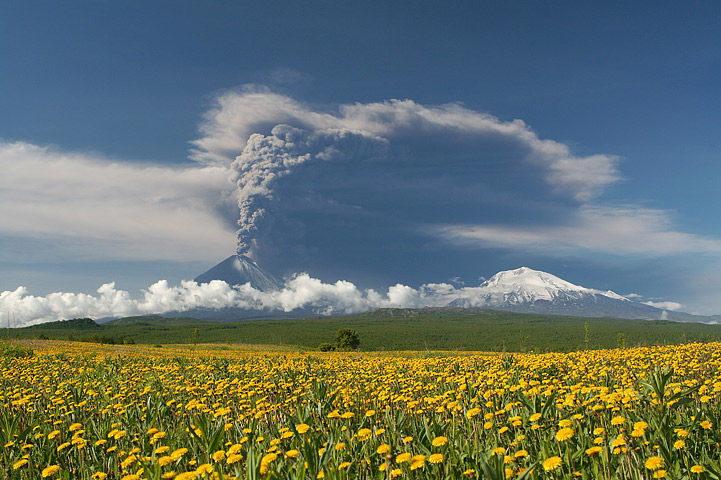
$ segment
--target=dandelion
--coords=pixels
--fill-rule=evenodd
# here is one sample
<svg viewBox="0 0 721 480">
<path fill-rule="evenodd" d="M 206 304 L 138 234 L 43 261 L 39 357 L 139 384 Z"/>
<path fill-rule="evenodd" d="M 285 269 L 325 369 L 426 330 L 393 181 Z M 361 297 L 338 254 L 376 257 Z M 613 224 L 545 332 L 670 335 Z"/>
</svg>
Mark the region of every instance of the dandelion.
<svg viewBox="0 0 721 480">
<path fill-rule="evenodd" d="M 395 461 L 395 462 L 399 464 L 407 462 L 411 459 L 412 456 L 411 453 L 405 452 L 396 456 Z"/>
<path fill-rule="evenodd" d="M 415 470 L 421 468 L 425 465 L 426 460 L 426 456 L 424 455 L 416 455 L 411 458 L 411 463 L 410 470 Z"/>
<path fill-rule="evenodd" d="M 556 435 L 556 439 L 559 441 L 565 441 L 573 437 L 574 435 L 574 431 L 570 428 L 563 428 L 557 432 Z"/>
<path fill-rule="evenodd" d="M 285 454 L 286 457 L 289 458 L 293 459 L 298 457 L 299 455 L 300 457 L 300 453 L 298 450 L 290 449 L 292 450 L 288 450 Z"/>
<path fill-rule="evenodd" d="M 664 466 L 664 462 L 662 458 L 657 456 L 653 456 L 655 457 L 651 457 L 646 460 L 645 465 L 646 469 L 651 470 L 657 470 Z"/>
<path fill-rule="evenodd" d="M 706 420 L 704 421 L 703 421 L 699 424 L 703 429 L 708 430 L 712 428 L 712 423 Z"/>
<path fill-rule="evenodd" d="M 432 440 L 432 446 L 435 447 L 440 447 L 446 445 L 448 441 L 447 437 L 443 436 L 438 436 Z"/>
<path fill-rule="evenodd" d="M 596 455 L 602 451 L 602 448 L 598 446 L 593 446 L 595 447 L 589 447 L 591 448 L 585 450 L 585 453 L 590 456 Z"/>
<path fill-rule="evenodd" d="M 61 468 L 57 465 L 50 465 L 43 469 L 40 475 L 44 478 L 51 476 L 59 472 Z"/>
<path fill-rule="evenodd" d="M 674 442 L 674 449 L 679 450 L 684 448 L 685 446 L 686 445 L 684 440 L 678 440 Z"/>
<path fill-rule="evenodd" d="M 695 465 L 690 468 L 690 470 L 691 472 L 697 474 L 703 473 L 705 470 L 703 466 L 699 465 Z"/>
<path fill-rule="evenodd" d="M 28 460 L 26 459 L 21 459 L 13 464 L 12 468 L 14 469 L 12 470 L 16 470 L 28 464 Z"/>
<path fill-rule="evenodd" d="M 552 456 L 544 461 L 542 465 L 544 470 L 547 471 L 552 471 L 556 469 L 561 466 L 563 462 L 561 458 L 557 456 Z"/>
<path fill-rule="evenodd" d="M 381 455 L 390 452 L 391 448 L 389 445 L 384 443 L 379 446 L 376 451 L 377 451 L 377 453 Z"/>
<path fill-rule="evenodd" d="M 310 429 L 309 425 L 303 423 L 296 425 L 296 431 L 300 434 L 304 434 Z"/>
<path fill-rule="evenodd" d="M 434 453 L 436 454 L 431 454 L 428 458 L 428 462 L 435 464 L 441 463 L 445 460 L 443 454 L 439 453 Z"/>
</svg>

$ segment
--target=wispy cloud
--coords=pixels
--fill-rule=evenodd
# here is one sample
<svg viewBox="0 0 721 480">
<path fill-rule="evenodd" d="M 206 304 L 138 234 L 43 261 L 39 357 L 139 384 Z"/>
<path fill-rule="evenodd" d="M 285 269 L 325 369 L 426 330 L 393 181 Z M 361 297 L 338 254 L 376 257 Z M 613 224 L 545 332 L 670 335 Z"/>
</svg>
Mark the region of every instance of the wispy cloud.
<svg viewBox="0 0 721 480">
<path fill-rule="evenodd" d="M 228 169 L 223 167 L 197 167 L 173 168 L 154 165 L 112 161 L 96 155 L 62 151 L 21 142 L 0 143 L 0 208 L 0 231 L 5 236 L 57 239 L 66 254 L 80 254 L 85 261 L 100 260 L 196 260 L 213 261 L 232 249 L 234 238 L 232 223 L 223 219 L 222 211 L 235 202 L 229 197 L 233 189 Z"/>
<path fill-rule="evenodd" d="M 679 303 L 670 301 L 664 301 L 658 302 L 648 301 L 643 303 L 650 306 L 661 309 L 666 310 L 676 311 L 681 309 L 683 305 Z"/>
<path fill-rule="evenodd" d="M 671 255 L 689 253 L 702 253 L 721 254 L 721 240 L 682 232 L 675 230 L 668 212 L 631 206 L 620 207 L 583 205 L 560 223 L 558 219 L 547 219 L 544 225 L 495 225 L 491 224 L 443 225 L 434 227 L 436 234 L 456 243 L 479 248 L 492 246 L 558 254 L 579 249 L 623 255 Z"/>
</svg>

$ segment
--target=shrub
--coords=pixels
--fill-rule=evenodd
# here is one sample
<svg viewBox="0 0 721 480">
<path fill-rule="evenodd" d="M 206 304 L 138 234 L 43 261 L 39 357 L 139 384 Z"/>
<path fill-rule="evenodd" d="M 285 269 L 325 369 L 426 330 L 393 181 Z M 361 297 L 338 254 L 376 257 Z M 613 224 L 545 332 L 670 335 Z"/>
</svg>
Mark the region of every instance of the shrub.
<svg viewBox="0 0 721 480">
<path fill-rule="evenodd" d="M 358 334 L 355 330 L 348 328 L 340 328 L 336 334 L 335 339 L 335 343 L 338 349 L 343 350 L 354 350 L 358 348 L 360 344 L 360 340 Z"/>
</svg>

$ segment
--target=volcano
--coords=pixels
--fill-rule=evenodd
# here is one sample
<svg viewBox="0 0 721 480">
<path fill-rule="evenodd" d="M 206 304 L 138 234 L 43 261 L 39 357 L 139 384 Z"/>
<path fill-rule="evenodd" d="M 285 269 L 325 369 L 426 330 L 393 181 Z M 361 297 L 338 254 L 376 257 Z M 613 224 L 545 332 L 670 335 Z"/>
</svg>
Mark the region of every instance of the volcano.
<svg viewBox="0 0 721 480">
<path fill-rule="evenodd" d="M 213 280 L 220 280 L 224 281 L 230 285 L 240 285 L 248 283 L 254 288 L 261 291 L 272 291 L 282 289 L 282 284 L 270 274 L 266 272 L 255 262 L 250 258 L 244 255 L 240 255 L 236 254 L 229 257 L 205 272 L 194 278 L 195 283 L 208 283 Z"/>
</svg>

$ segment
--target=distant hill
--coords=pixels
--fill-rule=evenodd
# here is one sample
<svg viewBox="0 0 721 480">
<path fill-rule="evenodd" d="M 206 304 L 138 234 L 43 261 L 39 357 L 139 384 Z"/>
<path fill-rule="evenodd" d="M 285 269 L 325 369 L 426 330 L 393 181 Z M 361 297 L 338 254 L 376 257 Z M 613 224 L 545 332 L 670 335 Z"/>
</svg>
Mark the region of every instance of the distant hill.
<svg viewBox="0 0 721 480">
<path fill-rule="evenodd" d="M 486 351 L 567 351 L 587 348 L 613 348 L 620 345 L 634 346 L 702 342 L 721 339 L 721 326 L 697 323 L 681 323 L 662 320 L 624 320 L 612 318 L 590 318 L 512 313 L 488 310 L 454 308 L 380 309 L 353 316 L 292 319 L 271 319 L 222 322 L 203 321 L 185 317 L 142 316 L 119 319 L 100 325 L 89 319 L 81 319 L 37 325 L 5 331 L 12 338 L 46 338 L 83 340 L 107 343 L 139 343 L 152 344 L 193 343 L 196 328 L 199 343 L 235 343 L 294 346 L 300 349 L 316 349 L 320 343 L 332 342 L 338 329 L 348 327 L 359 332 L 362 350 L 463 350 Z M 586 345 L 586 325 L 588 325 L 589 341 Z"/>
</svg>

